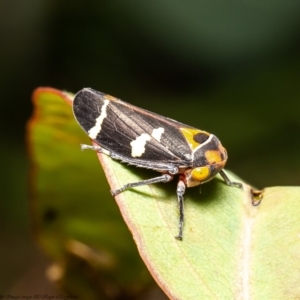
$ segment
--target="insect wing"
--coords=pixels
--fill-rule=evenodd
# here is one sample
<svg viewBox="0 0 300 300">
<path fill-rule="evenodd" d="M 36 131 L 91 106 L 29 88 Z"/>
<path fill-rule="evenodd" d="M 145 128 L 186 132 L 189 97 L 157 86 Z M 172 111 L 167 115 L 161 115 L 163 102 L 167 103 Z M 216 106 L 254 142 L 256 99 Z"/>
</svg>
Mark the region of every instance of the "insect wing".
<svg viewBox="0 0 300 300">
<path fill-rule="evenodd" d="M 191 151 L 186 139 L 178 128 L 193 128 L 184 124 L 134 106 L 106 94 L 87 88 L 78 92 L 73 103 L 73 108 L 75 117 L 82 128 L 86 131 L 90 138 L 96 141 L 100 146 L 114 154 L 120 159 L 135 165 L 148 166 L 154 169 L 170 169 L 170 163 L 174 166 L 188 167 L 191 165 L 189 158 Z"/>
</svg>

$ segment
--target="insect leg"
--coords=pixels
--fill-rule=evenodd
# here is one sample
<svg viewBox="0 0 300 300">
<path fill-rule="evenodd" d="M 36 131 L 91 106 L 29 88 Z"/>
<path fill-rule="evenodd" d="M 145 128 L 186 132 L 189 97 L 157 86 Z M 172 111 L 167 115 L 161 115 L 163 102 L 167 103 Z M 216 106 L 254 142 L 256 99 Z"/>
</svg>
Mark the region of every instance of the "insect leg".
<svg viewBox="0 0 300 300">
<path fill-rule="evenodd" d="M 168 182 L 172 180 L 173 178 L 174 177 L 168 174 L 162 174 L 164 175 L 153 178 L 145 180 L 139 181 L 140 182 L 129 183 L 125 185 L 119 189 L 112 191 L 111 192 L 112 195 L 115 196 L 127 189 L 134 187 L 145 185 L 147 185 L 162 182 Z"/>
<path fill-rule="evenodd" d="M 184 219 L 184 198 L 183 196 L 185 192 L 186 186 L 183 180 L 180 179 L 178 182 L 177 187 L 177 195 L 179 210 L 179 233 L 175 238 L 179 240 L 182 240 L 183 231 Z"/>
<path fill-rule="evenodd" d="M 228 177 L 224 171 L 225 170 L 221 170 L 219 173 L 222 177 L 227 185 L 230 186 L 234 186 L 240 188 L 242 188 L 242 184 L 238 182 L 232 182 Z"/>
<path fill-rule="evenodd" d="M 100 153 L 102 153 L 106 155 L 111 156 L 111 152 L 99 146 L 92 146 L 85 144 L 81 144 L 81 150 L 87 150 L 87 149 L 96 151 Z"/>
</svg>

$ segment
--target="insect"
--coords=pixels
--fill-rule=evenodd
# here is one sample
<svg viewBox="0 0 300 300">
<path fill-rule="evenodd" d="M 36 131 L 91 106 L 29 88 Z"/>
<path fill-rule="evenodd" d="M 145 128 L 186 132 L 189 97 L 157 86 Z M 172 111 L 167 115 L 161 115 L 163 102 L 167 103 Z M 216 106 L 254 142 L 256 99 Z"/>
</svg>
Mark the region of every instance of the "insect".
<svg viewBox="0 0 300 300">
<path fill-rule="evenodd" d="M 98 151 L 124 163 L 157 171 L 161 173 L 159 176 L 137 182 L 129 183 L 116 190 L 111 191 L 111 195 L 115 196 L 127 189 L 144 185 L 171 181 L 176 174 L 178 176 L 177 195 L 179 210 L 179 232 L 176 238 L 182 241 L 184 218 L 184 194 L 187 187 L 197 186 L 210 180 L 219 173 L 227 185 L 241 187 L 241 183 L 231 181 L 223 170 L 228 157 L 225 149 L 215 135 L 209 133 L 129 104 L 116 98 L 90 88 L 84 88 L 77 93 L 73 102 L 73 110 L 76 120 L 89 137 L 100 146 L 94 146 L 82 145 L 82 149 L 90 149 Z"/>
</svg>

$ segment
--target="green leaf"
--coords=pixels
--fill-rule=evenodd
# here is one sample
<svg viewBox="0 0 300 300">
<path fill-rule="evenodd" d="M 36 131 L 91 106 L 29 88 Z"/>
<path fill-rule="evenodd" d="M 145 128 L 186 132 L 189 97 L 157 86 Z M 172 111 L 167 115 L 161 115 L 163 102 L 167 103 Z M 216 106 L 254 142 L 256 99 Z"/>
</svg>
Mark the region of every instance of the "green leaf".
<svg viewBox="0 0 300 300">
<path fill-rule="evenodd" d="M 264 189 L 262 203 L 258 206 L 252 206 L 252 195 L 250 187 L 244 183 L 243 189 L 226 186 L 222 179 L 218 177 L 210 182 L 201 186 L 201 195 L 197 187 L 188 189 L 185 196 L 185 221 L 183 241 L 179 241 L 174 238 L 178 231 L 178 213 L 176 195 L 176 182 L 141 187 L 128 190 L 118 195 L 116 199 L 125 220 L 132 233 L 142 258 L 156 281 L 171 299 L 298 299 L 300 295 L 300 262 L 299 258 L 300 248 L 300 188 L 296 187 L 285 188 L 281 187 Z M 112 189 L 118 188 L 125 184 L 154 176 L 153 172 L 137 171 L 100 154 L 99 156 Z M 231 180 L 241 181 L 230 173 Z"/>
<path fill-rule="evenodd" d="M 33 224 L 37 239 L 43 250 L 56 262 L 49 270 L 48 274 L 51 279 L 57 282 L 66 290 L 77 295 L 82 299 L 114 299 L 119 295 L 134 296 L 148 289 L 153 282 L 148 272 L 138 254 L 129 232 L 122 219 L 113 198 L 109 192 L 105 177 L 94 152 L 80 150 L 80 144 L 90 142 L 73 117 L 71 106 L 73 95 L 50 88 L 39 88 L 33 94 L 34 112 L 27 129 L 28 143 L 31 161 L 31 203 Z"/>
<path fill-rule="evenodd" d="M 174 237 L 178 232 L 178 212 L 176 194 L 176 179 L 172 182 L 134 188 L 117 195 L 116 201 L 136 243 L 139 253 L 154 278 L 170 299 L 300 299 L 300 226 L 300 189 L 296 187 L 286 187 L 266 188 L 263 192 L 263 198 L 260 206 L 253 206 L 250 188 L 245 182 L 242 189 L 227 186 L 218 175 L 214 180 L 201 186 L 201 194 L 198 186 L 187 190 L 185 196 L 185 218 L 183 241 L 178 241 Z M 41 201 L 35 202 L 35 215 L 39 229 L 39 239 L 46 250 L 58 261 L 66 257 L 66 253 L 81 257 L 90 264 L 95 261 L 92 254 L 84 256 L 85 251 L 79 249 L 86 245 L 104 254 L 104 261 L 118 262 L 116 267 L 107 262 L 105 272 L 111 276 L 121 286 L 119 277 L 114 272 L 130 272 L 127 283 L 136 275 L 137 280 L 141 280 L 142 268 L 130 264 L 135 260 L 130 237 L 122 226 L 111 200 L 107 186 L 100 187 L 101 181 L 100 167 L 95 161 L 96 154 L 92 151 L 76 152 L 79 143 L 88 143 L 88 139 L 78 128 L 69 109 L 63 108 L 64 114 L 68 111 L 68 118 L 72 128 L 62 139 L 57 138 L 67 129 L 55 130 L 56 138 L 49 133 L 46 139 L 43 135 L 52 127 L 56 127 L 60 122 L 49 122 L 44 130 L 40 134 L 36 134 L 45 144 L 36 141 L 32 144 L 40 145 L 37 157 L 43 157 L 42 169 L 35 173 L 36 186 Z M 119 188 L 124 184 L 157 176 L 157 172 L 127 166 L 104 155 L 98 155 L 112 190 Z M 75 170 L 85 175 L 74 181 Z M 59 187 L 53 193 L 54 179 L 59 181 Z M 61 108 L 55 110 L 50 106 L 55 115 L 61 115 Z M 242 181 L 230 172 L 229 177 L 235 181 Z M 49 166 L 49 159 L 54 161 L 50 164 L 56 166 L 55 173 Z M 57 200 L 57 195 L 63 190 L 65 195 Z M 83 280 L 76 278 L 71 281 L 83 284 Z M 55 97 L 46 93 L 44 100 Z M 118 242 L 114 245 L 111 238 L 112 234 Z M 60 164 L 53 162 L 60 156 Z M 65 143 L 63 151 L 59 148 Z M 49 214 L 49 207 L 54 208 Z M 82 244 L 76 246 L 79 240 Z M 124 261 L 118 261 L 122 256 Z"/>
</svg>

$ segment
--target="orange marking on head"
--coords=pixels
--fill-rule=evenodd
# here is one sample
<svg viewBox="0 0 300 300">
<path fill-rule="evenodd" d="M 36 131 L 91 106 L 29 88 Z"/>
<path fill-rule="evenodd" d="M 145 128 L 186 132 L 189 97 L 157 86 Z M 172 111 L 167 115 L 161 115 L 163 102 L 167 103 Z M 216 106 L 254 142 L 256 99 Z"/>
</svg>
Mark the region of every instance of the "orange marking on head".
<svg viewBox="0 0 300 300">
<path fill-rule="evenodd" d="M 221 152 L 218 150 L 207 150 L 205 153 L 205 157 L 207 160 L 209 164 L 213 164 L 222 162 Z"/>
</svg>

